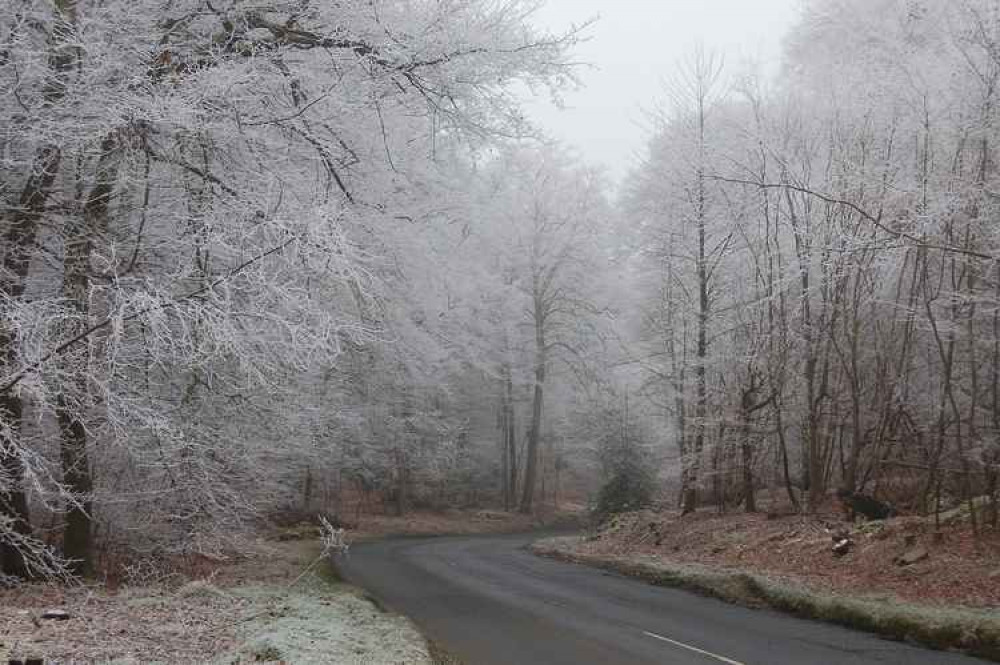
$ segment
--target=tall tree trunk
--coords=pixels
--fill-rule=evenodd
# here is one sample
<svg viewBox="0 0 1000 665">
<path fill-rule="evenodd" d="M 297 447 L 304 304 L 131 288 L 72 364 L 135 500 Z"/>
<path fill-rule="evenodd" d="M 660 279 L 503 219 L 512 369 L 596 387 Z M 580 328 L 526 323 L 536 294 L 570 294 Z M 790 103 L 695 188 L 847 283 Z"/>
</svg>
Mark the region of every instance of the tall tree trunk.
<svg viewBox="0 0 1000 665">
<path fill-rule="evenodd" d="M 516 499 L 517 491 L 518 466 L 516 436 L 516 423 L 513 399 L 513 383 L 509 363 L 504 363 L 502 370 L 504 384 L 502 402 L 502 442 L 501 449 L 503 476 L 502 481 L 505 510 L 512 510 Z"/>
<path fill-rule="evenodd" d="M 785 189 L 785 195 L 789 218 L 793 233 L 795 251 L 798 267 L 802 344 L 805 356 L 802 375 L 806 390 L 806 407 L 803 426 L 804 432 L 802 457 L 803 485 L 807 492 L 807 509 L 813 512 L 818 510 L 824 496 L 823 477 L 823 463 L 819 430 L 821 392 L 817 385 L 817 351 L 812 308 L 810 263 L 812 259 L 811 231 L 799 217 L 795 203 L 790 191 Z"/>
<path fill-rule="evenodd" d="M 36 238 L 39 222 L 46 206 L 61 159 L 61 151 L 57 146 L 47 145 L 40 149 L 34 159 L 31 173 L 26 183 L 3 239 L 5 251 L 0 281 L 0 294 L 5 300 L 13 301 L 23 296 L 30 264 L 31 250 Z M 6 426 L 0 429 L 0 470 L 10 486 L 0 489 L 0 519 L 10 521 L 12 530 L 21 536 L 29 536 L 31 532 L 27 498 L 22 486 L 24 469 L 18 442 L 23 410 L 21 399 L 11 390 L 0 395 L 0 415 Z M 26 577 L 28 572 L 23 557 L 13 543 L 0 539 L 0 569 L 4 574 L 17 577 Z M 8 326 L 0 324 L 0 356 L 3 360 L 8 374 L 16 370 L 18 362 L 15 334 Z"/>
<path fill-rule="evenodd" d="M 397 483 L 395 499 L 395 509 L 396 515 L 401 517 L 405 515 L 408 509 L 409 503 L 409 498 L 408 494 L 409 486 L 409 470 L 407 457 L 405 452 L 398 448 L 395 451 L 397 470 Z"/>
<path fill-rule="evenodd" d="M 749 513 L 757 512 L 753 475 L 753 451 L 750 439 L 751 433 L 751 414 L 749 404 L 750 395 L 745 393 L 742 400 L 740 441 L 742 476 L 742 487 L 745 511 Z"/>
<path fill-rule="evenodd" d="M 67 510 L 63 544 L 64 557 L 73 561 L 72 568 L 76 574 L 85 575 L 92 571 L 92 479 L 88 456 L 88 440 L 85 419 L 90 401 L 88 394 L 89 354 L 84 344 L 84 350 L 79 353 L 73 378 L 58 399 L 57 418 L 62 433 L 61 456 L 63 471 L 63 484 L 72 497 Z M 90 278 L 92 254 L 96 243 L 106 239 L 109 221 L 109 203 L 117 176 L 122 153 L 117 132 L 111 132 L 101 142 L 95 182 L 84 204 L 82 215 L 70 219 L 68 223 L 64 259 L 63 296 L 76 313 L 75 330 L 85 329 L 90 313 Z"/>
<path fill-rule="evenodd" d="M 0 295 L 6 300 L 13 301 L 23 296 L 30 264 L 31 250 L 62 159 L 60 146 L 48 144 L 40 148 L 35 155 L 30 173 L 3 238 L 4 257 L 0 279 Z M 0 429 L 0 472 L 10 485 L 0 489 L 0 520 L 9 521 L 14 532 L 21 536 L 30 536 L 31 530 L 27 498 L 23 486 L 24 465 L 17 448 L 23 413 L 21 398 L 12 392 L 0 393 L 0 416 L 7 426 Z M 55 0 L 57 14 L 52 31 L 54 46 L 50 60 L 52 74 L 43 91 L 47 104 L 56 104 L 65 94 L 65 76 L 72 68 L 76 53 L 70 39 L 76 19 L 76 0 Z M 22 554 L 13 544 L 0 539 L 0 572 L 15 577 L 26 577 L 29 572 Z M 0 323 L 0 358 L 9 373 L 16 368 L 18 360 L 14 332 Z"/>
<path fill-rule="evenodd" d="M 546 372 L 545 312 L 543 303 L 536 284 L 534 303 L 534 316 L 536 349 L 535 358 L 535 381 L 532 405 L 532 418 L 527 447 L 524 460 L 525 472 L 523 491 L 519 511 L 526 514 L 532 513 L 538 463 L 544 394 L 543 390 Z"/>
<path fill-rule="evenodd" d="M 500 438 L 498 447 L 500 459 L 500 489 L 502 505 L 505 511 L 510 511 L 512 496 L 510 492 L 509 475 L 508 442 L 508 427 L 507 414 L 506 393 L 502 391 L 500 401 L 500 409 L 498 417 L 498 428 L 500 431 Z"/>
<path fill-rule="evenodd" d="M 696 388 L 695 405 L 695 429 L 692 449 L 688 452 L 690 459 L 685 460 L 687 472 L 684 482 L 682 513 L 687 514 L 697 509 L 698 497 L 699 469 L 704 446 L 707 414 L 707 388 L 708 322 L 710 306 L 708 257 L 707 250 L 707 204 L 704 167 L 700 165 L 697 176 L 697 209 L 698 257 L 697 262 L 698 298 L 697 341 L 695 371 Z M 704 146 L 704 136 L 705 110 L 702 105 L 699 110 L 700 144 Z M 703 104 L 704 100 L 699 98 L 699 104 Z"/>
</svg>

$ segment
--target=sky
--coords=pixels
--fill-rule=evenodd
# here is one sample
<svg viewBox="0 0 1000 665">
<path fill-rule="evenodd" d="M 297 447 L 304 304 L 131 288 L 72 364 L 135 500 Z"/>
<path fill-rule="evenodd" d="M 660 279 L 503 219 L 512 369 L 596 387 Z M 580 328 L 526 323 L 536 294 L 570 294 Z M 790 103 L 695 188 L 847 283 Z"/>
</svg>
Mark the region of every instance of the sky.
<svg viewBox="0 0 1000 665">
<path fill-rule="evenodd" d="M 565 110 L 560 110 L 546 99 L 530 99 L 526 105 L 528 114 L 550 135 L 572 145 L 587 162 L 606 167 L 611 178 L 619 182 L 641 155 L 649 130 L 648 113 L 662 97 L 663 82 L 671 77 L 677 67 L 699 44 L 724 56 L 727 69 L 740 68 L 751 60 L 761 63 L 764 72 L 774 72 L 779 61 L 782 38 L 798 17 L 801 0 L 550 0 L 534 17 L 535 24 L 557 33 L 593 18 L 598 19 L 584 33 L 589 39 L 574 50 L 575 60 L 591 64 L 577 71 L 585 87 L 564 96 Z"/>
</svg>

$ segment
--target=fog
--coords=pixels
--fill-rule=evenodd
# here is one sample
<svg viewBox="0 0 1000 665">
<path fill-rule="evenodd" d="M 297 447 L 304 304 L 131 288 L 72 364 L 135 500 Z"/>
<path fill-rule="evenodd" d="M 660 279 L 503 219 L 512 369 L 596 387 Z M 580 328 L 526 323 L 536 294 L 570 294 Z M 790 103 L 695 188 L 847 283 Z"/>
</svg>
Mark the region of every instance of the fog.
<svg viewBox="0 0 1000 665">
<path fill-rule="evenodd" d="M 606 167 L 611 177 L 619 182 L 642 155 L 651 129 L 647 115 L 662 99 L 662 84 L 677 74 L 678 66 L 698 47 L 721 54 L 732 72 L 752 70 L 773 78 L 780 65 L 782 39 L 801 13 L 801 0 L 617 0 L 548 0 L 532 17 L 533 22 L 555 32 L 590 23 L 583 33 L 585 40 L 574 50 L 574 59 L 582 64 L 577 72 L 583 87 L 563 95 L 564 109 L 542 97 L 525 99 L 528 114 L 550 134 L 577 148 L 586 160 Z"/>
</svg>

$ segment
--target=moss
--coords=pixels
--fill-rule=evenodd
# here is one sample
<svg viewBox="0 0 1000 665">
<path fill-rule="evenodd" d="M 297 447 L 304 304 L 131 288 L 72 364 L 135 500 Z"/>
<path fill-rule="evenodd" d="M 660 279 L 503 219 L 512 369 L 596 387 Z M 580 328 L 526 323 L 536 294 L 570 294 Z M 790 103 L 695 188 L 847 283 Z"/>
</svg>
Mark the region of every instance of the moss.
<svg viewBox="0 0 1000 665">
<path fill-rule="evenodd" d="M 428 648 L 432 661 L 436 665 L 465 665 L 464 661 L 452 653 L 447 650 L 435 641 L 428 639 Z"/>
<path fill-rule="evenodd" d="M 317 567 L 315 573 L 318 578 L 328 585 L 335 586 L 345 583 L 345 580 L 335 558 L 330 558 Z"/>
<path fill-rule="evenodd" d="M 283 657 L 282 652 L 275 645 L 265 642 L 254 645 L 251 649 L 251 654 L 255 662 L 268 662 L 281 661 Z"/>
</svg>

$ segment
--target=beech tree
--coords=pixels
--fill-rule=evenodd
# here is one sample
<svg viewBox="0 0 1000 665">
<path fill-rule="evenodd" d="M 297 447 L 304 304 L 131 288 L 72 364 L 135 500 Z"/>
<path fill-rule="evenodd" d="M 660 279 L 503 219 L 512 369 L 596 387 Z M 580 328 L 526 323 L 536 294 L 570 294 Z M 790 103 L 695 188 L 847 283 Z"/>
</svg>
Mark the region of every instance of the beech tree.
<svg viewBox="0 0 1000 665">
<path fill-rule="evenodd" d="M 286 500 L 290 489 L 268 464 L 283 458 L 285 465 L 317 454 L 306 416 L 293 407 L 322 382 L 347 401 L 353 368 L 387 352 L 407 326 L 407 279 L 406 249 L 427 230 L 452 218 L 436 204 L 465 149 L 481 150 L 492 138 L 527 132 L 516 102 L 514 82 L 556 89 L 573 80 L 565 56 L 575 35 L 540 35 L 526 23 L 533 4 L 459 0 L 443 3 L 245 3 L 190 0 L 178 3 L 8 0 L 0 5 L 0 53 L 3 234 L 0 525 L 4 574 L 16 576 L 56 572 L 58 561 L 31 528 L 29 511 L 57 511 L 66 523 L 60 551 L 77 573 L 89 571 L 95 535 L 107 544 L 160 528 L 163 542 L 204 549 L 259 508 Z M 357 430 L 345 408 L 340 427 Z M 49 445 L 53 425 L 60 433 L 58 450 Z"/>
</svg>

